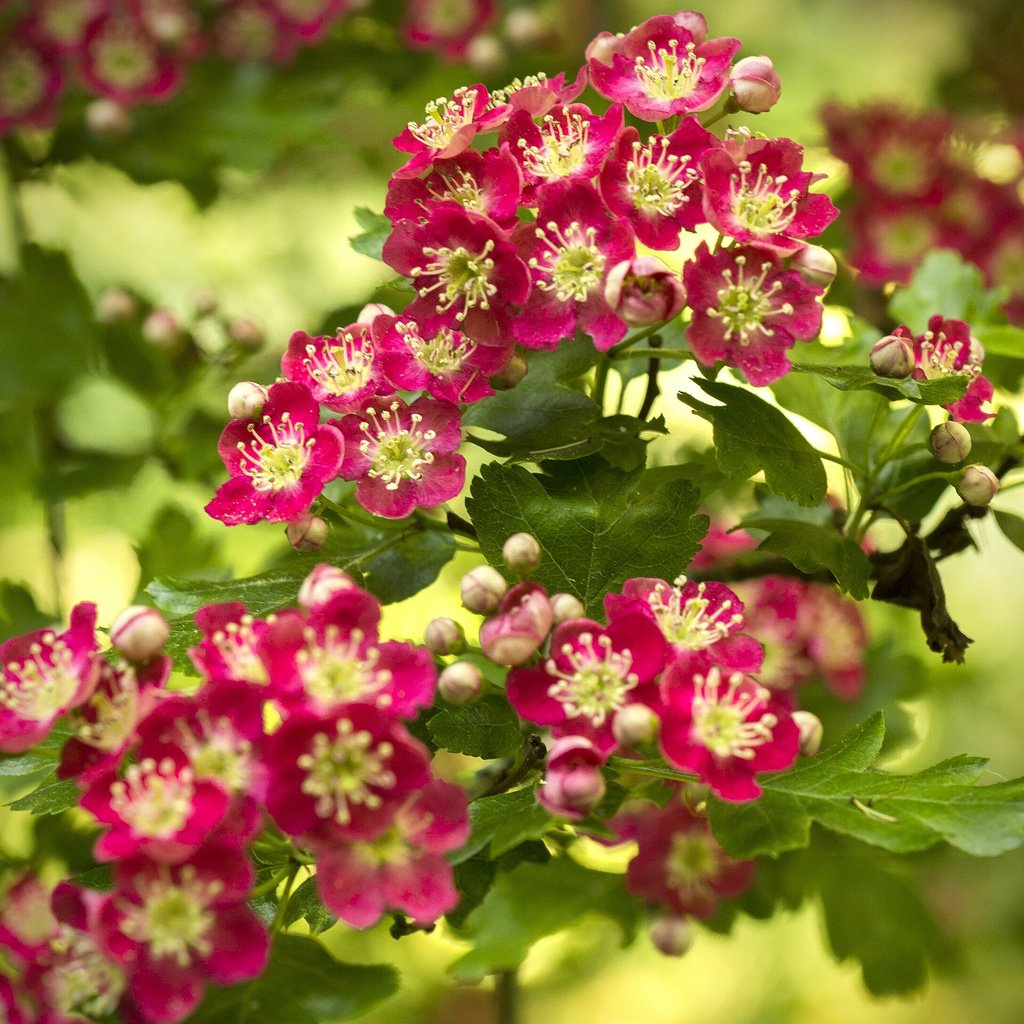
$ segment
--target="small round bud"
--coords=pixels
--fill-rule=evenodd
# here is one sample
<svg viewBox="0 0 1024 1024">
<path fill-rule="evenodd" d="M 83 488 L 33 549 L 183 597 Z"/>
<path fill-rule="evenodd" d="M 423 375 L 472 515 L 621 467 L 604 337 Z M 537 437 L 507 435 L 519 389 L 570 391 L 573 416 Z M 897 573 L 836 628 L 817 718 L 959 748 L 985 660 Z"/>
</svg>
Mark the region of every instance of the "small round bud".
<svg viewBox="0 0 1024 1024">
<path fill-rule="evenodd" d="M 153 9 L 146 12 L 145 19 L 146 29 L 153 38 L 173 48 L 177 47 L 185 43 L 192 29 L 191 19 L 187 6 L 165 5 L 153 5 Z"/>
<path fill-rule="evenodd" d="M 473 664 L 463 661 L 458 661 L 444 668 L 438 676 L 438 691 L 443 700 L 451 704 L 462 705 L 472 702 L 480 696 L 484 681 L 480 670 Z"/>
<path fill-rule="evenodd" d="M 514 47 L 525 49 L 541 49 L 548 48 L 556 44 L 558 40 L 557 33 L 551 23 L 532 6 L 519 6 L 511 9 L 504 18 L 502 27 L 504 38 Z"/>
<path fill-rule="evenodd" d="M 329 564 L 321 563 L 314 568 L 301 584 L 297 598 L 299 605 L 307 611 L 327 603 L 334 594 L 347 589 L 358 589 L 356 582 L 346 573 Z"/>
<path fill-rule="evenodd" d="M 612 728 L 613 734 L 620 744 L 627 747 L 632 747 L 652 741 L 658 732 L 660 722 L 656 713 L 644 704 L 629 704 L 619 710 L 613 719 Z"/>
<path fill-rule="evenodd" d="M 392 308 L 385 304 L 381 303 L 368 303 L 359 312 L 356 323 L 371 326 L 376 317 L 383 315 L 394 316 L 395 312 Z"/>
<path fill-rule="evenodd" d="M 522 532 L 511 535 L 505 542 L 502 551 L 503 558 L 507 566 L 521 577 L 526 578 L 537 568 L 541 559 L 541 550 L 538 541 L 530 534 Z"/>
<path fill-rule="evenodd" d="M 286 536 L 290 544 L 295 550 L 305 553 L 316 551 L 323 547 L 329 532 L 329 527 L 325 520 L 319 516 L 307 514 L 301 518 L 288 523 L 286 527 Z"/>
<path fill-rule="evenodd" d="M 133 125 L 133 119 L 130 112 L 122 105 L 109 98 L 100 98 L 88 103 L 84 113 L 85 123 L 89 131 L 98 136 L 110 138 L 122 136 L 128 133 Z"/>
<path fill-rule="evenodd" d="M 967 362 L 969 366 L 981 366 L 985 358 L 985 350 L 983 345 L 978 338 L 972 335 L 969 338 L 969 354 Z"/>
<path fill-rule="evenodd" d="M 154 309 L 145 319 L 142 326 L 142 335 L 145 341 L 156 347 L 167 349 L 174 349 L 179 345 L 183 337 L 182 331 L 176 317 L 169 309 Z"/>
<path fill-rule="evenodd" d="M 260 384 L 249 381 L 242 381 L 234 385 L 229 392 L 227 403 L 229 415 L 234 419 L 254 419 L 260 415 L 263 407 L 268 398 L 268 390 Z"/>
<path fill-rule="evenodd" d="M 138 314 L 138 305 L 134 297 L 124 289 L 118 288 L 113 288 L 104 291 L 98 298 L 96 308 L 96 316 L 101 323 L 108 324 L 122 323 L 131 319 Z"/>
<path fill-rule="evenodd" d="M 955 464 L 961 462 L 970 454 L 972 447 L 972 441 L 970 433 L 964 425 L 954 420 L 950 420 L 936 426 L 931 432 L 929 440 L 931 449 L 937 460 L 945 464 Z"/>
<path fill-rule="evenodd" d="M 497 390 L 509 390 L 518 385 L 525 377 L 528 371 L 528 365 L 524 357 L 518 354 L 514 354 L 504 368 L 490 378 L 491 385 Z"/>
<path fill-rule="evenodd" d="M 691 948 L 694 936 L 692 928 L 688 920 L 684 917 L 672 915 L 666 915 L 656 920 L 652 925 L 650 931 L 651 940 L 656 949 L 664 955 L 676 957 L 682 956 Z"/>
<path fill-rule="evenodd" d="M 741 59 L 734 65 L 731 76 L 731 87 L 739 110 L 757 114 L 768 111 L 778 102 L 781 92 L 781 81 L 770 59 L 766 56 L 752 56 Z"/>
<path fill-rule="evenodd" d="M 218 300 L 217 296 L 213 290 L 209 288 L 202 288 L 195 295 L 193 299 L 193 306 L 196 316 L 201 318 L 213 315 L 218 309 Z"/>
<path fill-rule="evenodd" d="M 468 610 L 481 614 L 490 614 L 496 610 L 508 589 L 506 581 L 498 571 L 490 566 L 480 566 L 463 576 L 460 589 L 463 604 Z"/>
<path fill-rule="evenodd" d="M 432 619 L 427 625 L 424 636 L 425 645 L 433 654 L 441 655 L 460 654 L 465 648 L 465 634 L 462 626 L 453 619 L 445 617 Z"/>
<path fill-rule="evenodd" d="M 955 486 L 957 492 L 966 504 L 977 507 L 987 506 L 998 491 L 1000 486 L 998 478 L 988 467 L 980 464 L 966 466 L 959 481 Z"/>
<path fill-rule="evenodd" d="M 649 326 L 671 320 L 681 312 L 686 302 L 686 292 L 680 275 L 670 270 L 659 260 L 653 257 L 637 257 L 617 263 L 608 274 L 605 286 L 605 300 L 620 318 L 632 326 Z"/>
<path fill-rule="evenodd" d="M 795 253 L 789 260 L 790 268 L 796 270 L 804 281 L 811 286 L 828 289 L 836 277 L 838 268 L 836 259 L 828 249 L 819 245 L 806 245 Z"/>
<path fill-rule="evenodd" d="M 500 40 L 492 34 L 482 34 L 472 39 L 467 46 L 465 56 L 466 62 L 474 71 L 483 76 L 494 74 L 500 71 L 506 66 L 508 59 L 506 51 Z"/>
<path fill-rule="evenodd" d="M 584 617 L 585 609 L 581 602 L 574 595 L 566 593 L 558 593 L 549 598 L 553 614 L 555 624 Z"/>
<path fill-rule="evenodd" d="M 497 614 L 490 617 L 482 624 L 479 634 L 481 648 L 488 659 L 499 665 L 521 665 L 528 661 L 542 646 L 553 624 L 553 617 L 546 591 L 540 584 L 527 581 L 512 587 L 501 601 Z"/>
<path fill-rule="evenodd" d="M 110 628 L 109 634 L 113 647 L 131 661 L 142 662 L 147 661 L 162 650 L 169 636 L 170 628 L 165 618 L 156 610 L 147 606 L 134 605 L 127 608 L 116 617 Z"/>
<path fill-rule="evenodd" d="M 252 320 L 243 317 L 232 320 L 228 325 L 228 334 L 235 343 L 245 349 L 259 349 L 265 343 L 265 334 L 262 328 Z"/>
<path fill-rule="evenodd" d="M 805 756 L 812 756 L 818 753 L 821 747 L 823 735 L 823 726 L 821 721 L 817 716 L 810 712 L 802 710 L 793 711 L 792 717 L 799 730 L 799 752 Z"/>
<path fill-rule="evenodd" d="M 871 367 L 877 375 L 893 378 L 908 378 L 915 367 L 914 351 L 912 341 L 909 337 L 894 334 L 883 337 L 872 348 L 870 355 Z"/>
<path fill-rule="evenodd" d="M 573 820 L 580 820 L 601 801 L 606 791 L 606 784 L 600 769 L 602 757 L 591 741 L 579 736 L 567 736 L 554 741 L 548 754 L 543 785 L 537 791 L 537 799 L 550 813 Z"/>
</svg>

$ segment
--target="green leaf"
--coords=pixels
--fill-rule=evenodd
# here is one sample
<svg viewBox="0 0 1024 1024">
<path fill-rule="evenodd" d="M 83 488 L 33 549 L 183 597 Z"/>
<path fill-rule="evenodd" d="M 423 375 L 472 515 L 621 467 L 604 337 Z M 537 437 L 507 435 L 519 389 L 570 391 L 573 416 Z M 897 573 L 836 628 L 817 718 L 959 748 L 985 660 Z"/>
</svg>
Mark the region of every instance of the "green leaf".
<svg viewBox="0 0 1024 1024">
<path fill-rule="evenodd" d="M 834 388 L 842 391 L 861 390 L 872 391 L 892 400 L 902 397 L 919 404 L 949 405 L 963 396 L 969 382 L 966 376 L 952 375 L 933 380 L 918 381 L 911 378 L 896 379 L 879 376 L 866 366 L 827 366 L 795 363 L 792 368 L 796 372 L 813 373 Z"/>
<path fill-rule="evenodd" d="M 27 811 L 37 815 L 59 814 L 77 805 L 82 792 L 74 780 L 59 781 L 54 772 L 45 777 L 38 787 L 30 793 L 8 805 L 12 811 Z"/>
<path fill-rule="evenodd" d="M 993 509 L 996 521 L 1004 536 L 1019 550 L 1024 551 L 1024 518 L 1012 513 L 997 509 Z"/>
<path fill-rule="evenodd" d="M 319 934 L 336 925 L 338 919 L 325 908 L 320 900 L 315 878 L 308 878 L 290 896 L 285 914 L 285 926 L 290 925 L 301 919 L 305 920 L 312 934 Z"/>
<path fill-rule="evenodd" d="M 756 801 L 736 805 L 716 799 L 709 801 L 709 819 L 716 837 L 731 855 L 744 858 L 800 848 L 808 843 L 812 821 L 830 830 L 894 852 L 903 853 L 926 849 L 943 841 L 976 856 L 996 856 L 1024 843 L 1024 779 L 982 787 L 973 784 L 985 764 L 979 759 L 960 756 L 913 775 L 895 775 L 871 767 L 885 737 L 882 715 L 878 712 L 837 745 L 789 772 L 762 778 L 763 795 Z"/>
<path fill-rule="evenodd" d="M 535 476 L 519 465 L 485 465 L 474 484 L 466 507 L 477 529 L 483 553 L 493 565 L 502 565 L 501 549 L 507 536 L 523 530 L 536 536 L 542 549 L 541 564 L 533 576 L 551 592 L 570 592 L 578 597 L 591 615 L 600 613 L 604 594 L 633 577 L 674 578 L 689 564 L 707 528 L 707 518 L 695 515 L 699 492 L 685 480 L 671 479 L 645 493 L 641 472 L 623 473 L 594 458 L 569 463 L 545 464 L 545 476 Z"/>
<path fill-rule="evenodd" d="M 821 525 L 795 520 L 754 516 L 744 521 L 741 526 L 768 531 L 768 537 L 761 542 L 761 548 L 779 553 L 804 573 L 815 573 L 823 567 L 831 572 L 842 589 L 856 599 L 868 598 L 868 581 L 871 570 L 871 564 L 861 548 L 831 525 Z"/>
<path fill-rule="evenodd" d="M 391 221 L 385 215 L 377 213 L 365 207 L 358 207 L 353 211 L 357 222 L 363 230 L 360 234 L 350 237 L 349 241 L 353 249 L 359 253 L 377 260 L 382 260 L 382 251 L 384 244 L 392 230 Z"/>
<path fill-rule="evenodd" d="M 452 965 L 451 972 L 459 980 L 475 980 L 495 971 L 515 969 L 522 963 L 531 946 L 541 938 L 576 924 L 593 914 L 609 917 L 619 925 L 626 941 L 632 938 L 640 912 L 639 906 L 625 891 L 622 876 L 585 869 L 566 856 L 542 865 L 524 864 L 499 878 L 480 906 L 469 916 L 464 930 L 475 947 Z"/>
<path fill-rule="evenodd" d="M 40 610 L 36 605 L 34 596 L 26 585 L 8 580 L 0 580 L 0 641 L 52 625 L 55 618 Z"/>
<path fill-rule="evenodd" d="M 916 333 L 925 331 L 930 316 L 937 315 L 964 320 L 970 324 L 987 319 L 992 315 L 1002 299 L 997 293 L 986 292 L 981 271 L 952 250 L 933 250 L 920 263 L 907 286 L 896 291 L 889 305 L 889 312 L 893 319 L 906 325 Z"/>
<path fill-rule="evenodd" d="M 470 804 L 469 812 L 471 833 L 465 845 L 447 858 L 454 864 L 459 864 L 486 850 L 492 858 L 496 858 L 524 841 L 541 838 L 552 825 L 551 816 L 537 803 L 533 785 L 513 791 L 480 798 Z"/>
<path fill-rule="evenodd" d="M 991 325 L 984 324 L 973 327 L 972 332 L 982 344 L 987 354 L 996 355 L 1017 360 L 1024 360 L 1024 328 L 1008 325 Z"/>
<path fill-rule="evenodd" d="M 56 423 L 61 440 L 71 449 L 117 457 L 145 454 L 151 450 L 156 440 L 158 421 L 155 410 L 134 391 L 115 378 L 91 375 L 82 377 L 56 406 Z"/>
<path fill-rule="evenodd" d="M 489 694 L 476 702 L 465 706 L 445 708 L 430 719 L 428 727 L 431 735 L 438 746 L 453 752 L 488 759 L 508 756 L 517 751 L 522 743 L 519 718 L 502 694 Z"/>
<path fill-rule="evenodd" d="M 784 414 L 754 394 L 739 387 L 701 379 L 698 384 L 709 396 L 724 404 L 710 405 L 684 393 L 679 394 L 680 399 L 713 424 L 716 456 L 720 469 L 729 476 L 744 479 L 763 469 L 768 487 L 775 493 L 804 506 L 817 505 L 824 500 L 828 481 L 821 460 L 810 444 Z"/>
<path fill-rule="evenodd" d="M 275 939 L 267 970 L 253 981 L 226 989 L 210 988 L 203 1002 L 186 1024 L 295 1024 L 328 1024 L 357 1017 L 398 991 L 398 974 L 391 966 L 345 964 L 336 960 L 314 939 L 293 935 L 280 935 Z"/>
</svg>

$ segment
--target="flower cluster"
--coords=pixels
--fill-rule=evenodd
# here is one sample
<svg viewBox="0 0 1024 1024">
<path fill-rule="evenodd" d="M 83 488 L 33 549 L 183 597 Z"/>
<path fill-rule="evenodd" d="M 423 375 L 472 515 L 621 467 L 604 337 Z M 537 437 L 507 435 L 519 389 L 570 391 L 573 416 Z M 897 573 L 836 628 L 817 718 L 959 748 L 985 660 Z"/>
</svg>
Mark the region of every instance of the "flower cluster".
<svg viewBox="0 0 1024 1024">
<path fill-rule="evenodd" d="M 379 636 L 380 604 L 342 572 L 322 564 L 300 591 L 300 608 L 254 618 L 241 603 L 206 606 L 195 617 L 203 638 L 190 653 L 201 684 L 190 694 L 165 689 L 172 662 L 161 651 L 168 624 L 152 609 L 130 608 L 110 629 L 118 660 L 103 659 L 94 638 L 95 612 L 91 605 L 78 606 L 66 633 L 39 632 L 4 643 L 3 751 L 20 751 L 46 739 L 59 715 L 73 735 L 63 748 L 58 776 L 78 782 L 81 806 L 100 827 L 93 856 L 112 865 L 113 889 L 101 894 L 63 883 L 51 896 L 31 875 L 14 882 L 0 920 L 0 945 L 20 971 L 7 1003 L 27 1020 L 62 1020 L 123 1014 L 125 1019 L 172 1024 L 191 1014 L 209 984 L 230 985 L 258 975 L 266 964 L 269 943 L 265 927 L 248 905 L 256 876 L 247 848 L 261 843 L 264 864 L 274 848 L 305 851 L 317 864 L 316 883 L 325 907 L 354 927 L 367 927 L 392 908 L 425 925 L 454 906 L 458 898 L 444 853 L 462 844 L 469 833 L 464 790 L 432 776 L 428 753 L 403 724 L 433 700 L 437 672 L 427 650 Z"/>
<path fill-rule="evenodd" d="M 1019 147 L 1019 137 L 997 135 L 975 123 L 956 123 L 950 115 L 934 111 L 914 113 L 891 104 L 876 104 L 857 109 L 834 104 L 825 109 L 823 116 L 831 150 L 849 165 L 854 204 L 848 221 L 853 240 L 848 259 L 868 283 L 906 282 L 920 259 L 930 250 L 940 247 L 953 249 L 982 270 L 989 286 L 1005 286 L 1010 296 L 1004 308 L 1014 322 L 1024 321 L 1024 276 L 1020 273 L 1024 254 L 1024 208 L 1020 196 L 1021 173 L 1018 167 L 1009 178 L 1003 173 L 990 177 L 975 156 L 994 145 Z"/>
</svg>

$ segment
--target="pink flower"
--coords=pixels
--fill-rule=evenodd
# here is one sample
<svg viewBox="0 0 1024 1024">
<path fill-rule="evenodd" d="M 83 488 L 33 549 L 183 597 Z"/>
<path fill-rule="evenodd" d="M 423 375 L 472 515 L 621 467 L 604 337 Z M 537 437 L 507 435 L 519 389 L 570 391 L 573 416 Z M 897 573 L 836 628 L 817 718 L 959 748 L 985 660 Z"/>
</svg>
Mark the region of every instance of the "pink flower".
<svg viewBox="0 0 1024 1024">
<path fill-rule="evenodd" d="M 522 665 L 536 653 L 544 642 L 553 624 L 553 612 L 546 590 L 542 585 L 526 581 L 513 586 L 502 598 L 497 612 L 483 623 L 480 629 L 480 646 L 490 660 L 500 665 Z"/>
<path fill-rule="evenodd" d="M 0 136 L 20 126 L 40 128 L 48 126 L 56 119 L 63 82 L 63 78 L 58 60 L 48 47 L 31 39 L 27 33 L 16 29 L 0 42 Z"/>
<path fill-rule="evenodd" d="M 781 254 L 790 254 L 798 250 L 802 240 L 820 234 L 839 214 L 827 195 L 808 193 L 810 185 L 824 176 L 802 170 L 803 149 L 790 139 L 763 139 L 734 135 L 718 147 L 707 150 L 701 160 L 705 186 L 703 203 L 706 219 L 722 233 L 736 240 Z"/>
<path fill-rule="evenodd" d="M 27 31 L 49 47 L 63 54 L 73 53 L 81 46 L 87 26 L 108 7 L 108 0 L 35 0 L 31 14 L 23 23 Z"/>
<path fill-rule="evenodd" d="M 507 103 L 511 113 L 522 109 L 534 117 L 544 117 L 554 106 L 572 103 L 582 92 L 586 86 L 587 78 L 587 69 L 584 65 L 579 70 L 574 81 L 566 84 L 566 75 L 563 71 L 550 78 L 544 73 L 528 76 L 523 79 L 516 79 L 503 89 L 495 91 L 491 97 L 493 103 Z"/>
<path fill-rule="evenodd" d="M 632 126 L 624 127 L 617 137 L 601 170 L 600 185 L 602 197 L 612 213 L 627 218 L 642 243 L 656 250 L 673 250 L 679 247 L 681 230 L 694 228 L 705 220 L 701 199 L 700 159 L 705 152 L 719 144 L 717 139 L 702 127 L 698 119 L 688 116 L 670 136 L 654 135 L 645 143 L 641 142 L 639 132 Z"/>
<path fill-rule="evenodd" d="M 319 424 L 319 405 L 303 384 L 285 382 L 272 385 L 260 421 L 234 419 L 225 427 L 217 449 L 231 476 L 206 506 L 206 513 L 228 525 L 251 524 L 259 521 L 288 522 L 307 512 L 326 484 L 337 475 L 342 462 L 343 439 L 335 426 Z"/>
<path fill-rule="evenodd" d="M 799 607 L 798 620 L 806 639 L 808 655 L 830 690 L 842 700 L 854 700 L 859 695 L 865 680 L 865 662 L 867 642 L 867 632 L 864 617 L 857 603 L 836 593 L 832 588 L 821 585 L 811 585 Z"/>
<path fill-rule="evenodd" d="M 630 326 L 648 326 L 666 322 L 678 316 L 686 304 L 686 294 L 680 275 L 670 270 L 657 258 L 640 256 L 617 264 L 610 270 L 605 285 L 605 298 L 612 310 Z"/>
<path fill-rule="evenodd" d="M 761 684 L 775 691 L 792 689 L 808 681 L 814 674 L 815 666 L 807 651 L 807 637 L 803 627 L 814 618 L 801 611 L 811 585 L 798 580 L 775 576 L 765 576 L 754 582 L 740 585 L 746 601 L 745 610 L 748 630 L 764 644 L 764 661 L 757 674 Z"/>
<path fill-rule="evenodd" d="M 792 765 L 799 751 L 799 731 L 786 707 L 766 689 L 739 672 L 731 673 L 725 681 L 718 666 L 713 666 L 704 674 L 691 672 L 682 661 L 669 666 L 661 682 L 669 702 L 663 714 L 660 738 L 662 749 L 668 760 L 680 769 L 694 772 L 721 798 L 731 801 L 743 801 L 756 798 L 762 792 L 754 777 L 759 772 L 780 771 Z"/>
<path fill-rule="evenodd" d="M 534 285 L 528 301 L 511 326 L 514 335 L 526 348 L 554 350 L 562 339 L 573 336 L 578 327 L 592 337 L 595 347 L 604 351 L 623 339 L 627 325 L 610 307 L 604 293 L 608 272 L 618 263 L 632 258 L 636 249 L 633 234 L 628 222 L 611 218 L 593 185 L 580 181 L 566 181 L 548 186 L 542 193 L 536 223 L 522 223 L 512 235 L 523 258 L 529 266 Z"/>
<path fill-rule="evenodd" d="M 467 211 L 454 202 L 433 208 L 425 224 L 400 220 L 383 247 L 383 260 L 395 270 L 412 278 L 418 296 L 406 307 L 403 315 L 417 321 L 425 333 L 456 326 L 479 344 L 501 344 L 508 335 L 512 318 L 508 307 L 525 303 L 530 291 L 530 273 L 504 231 L 487 217 Z"/>
<path fill-rule="evenodd" d="M 589 65 L 591 83 L 602 96 L 622 102 L 631 113 L 645 121 L 655 121 L 708 109 L 728 85 L 731 59 L 741 46 L 739 39 L 727 38 L 707 40 L 707 24 L 703 16 L 694 12 L 680 12 L 675 15 L 654 16 L 590 56 Z"/>
<path fill-rule="evenodd" d="M 88 699 L 99 677 L 98 644 L 95 637 L 96 607 L 91 603 L 79 603 L 71 612 L 69 629 L 59 635 L 49 629 L 33 631 L 0 644 L 0 753 L 20 753 L 44 739 L 60 716 Z"/>
<path fill-rule="evenodd" d="M 577 736 L 567 736 L 555 741 L 548 754 L 543 783 L 537 791 L 537 800 L 549 813 L 574 821 L 582 820 L 605 796 L 606 786 L 600 767 L 604 759 L 601 751 L 585 738 Z"/>
<path fill-rule="evenodd" d="M 385 831 L 369 840 L 340 843 L 314 843 L 313 849 L 317 856 L 317 889 L 325 906 L 355 928 L 366 928 L 377 922 L 386 909 L 404 911 L 418 924 L 428 924 L 455 906 L 460 896 L 452 881 L 452 869 L 442 855 L 463 845 L 469 832 L 465 792 L 460 787 L 433 779 L 423 788 L 409 797 Z"/>
<path fill-rule="evenodd" d="M 796 270 L 786 270 L 769 252 L 749 247 L 731 247 L 712 254 L 703 242 L 691 262 L 685 265 L 683 278 L 693 315 L 685 333 L 698 361 L 707 366 L 721 360 L 742 370 L 751 384 L 765 386 L 787 373 L 791 365 L 785 353 L 796 340 L 810 340 L 819 334 L 822 314 L 821 289 L 808 285 Z"/>
<path fill-rule="evenodd" d="M 334 21 L 352 8 L 351 0 L 269 0 L 269 8 L 286 28 L 300 37 L 308 44 L 320 40 Z"/>
<path fill-rule="evenodd" d="M 935 315 L 930 318 L 927 331 L 914 339 L 916 367 L 911 375 L 917 380 L 930 380 L 953 374 L 967 376 L 970 380 L 967 391 L 961 399 L 944 407 L 954 419 L 960 422 L 984 422 L 994 414 L 982 411 L 981 405 L 993 397 L 993 385 L 980 373 L 985 350 L 971 336 L 969 327 L 964 321 Z M 897 328 L 897 332 L 906 332 L 906 328 Z"/>
<path fill-rule="evenodd" d="M 497 8 L 493 0 L 408 0 L 401 29 L 404 40 L 413 49 L 427 50 L 450 62 L 463 59 L 469 42 L 488 28 L 496 18 Z"/>
<path fill-rule="evenodd" d="M 339 424 L 347 447 L 340 475 L 347 480 L 357 480 L 356 498 L 367 511 L 385 518 L 403 518 L 419 507 L 431 507 L 453 498 L 461 491 L 465 476 L 465 459 L 455 452 L 462 440 L 458 408 L 448 402 L 421 397 L 409 405 L 396 396 L 372 400 L 362 412 L 344 417 Z"/>
<path fill-rule="evenodd" d="M 259 686 L 266 686 L 270 679 L 268 669 L 260 654 L 260 642 L 269 627 L 269 620 L 256 619 L 248 613 L 244 604 L 239 601 L 204 606 L 195 615 L 196 626 L 203 632 L 203 640 L 188 652 L 198 672 L 207 680 L 238 680 Z"/>
<path fill-rule="evenodd" d="M 305 386 L 318 403 L 336 412 L 348 412 L 358 410 L 365 401 L 387 389 L 382 379 L 369 327 L 361 323 L 338 329 L 335 337 L 320 336 L 314 338 L 301 331 L 293 333 L 281 362 L 283 375 L 288 379 Z"/>
<path fill-rule="evenodd" d="M 51 910 L 50 901 L 50 889 L 35 874 L 27 872 L 19 876 L 6 888 L 0 908 L 0 947 L 17 961 L 23 963 L 39 956 L 59 934 L 59 925 Z"/>
</svg>

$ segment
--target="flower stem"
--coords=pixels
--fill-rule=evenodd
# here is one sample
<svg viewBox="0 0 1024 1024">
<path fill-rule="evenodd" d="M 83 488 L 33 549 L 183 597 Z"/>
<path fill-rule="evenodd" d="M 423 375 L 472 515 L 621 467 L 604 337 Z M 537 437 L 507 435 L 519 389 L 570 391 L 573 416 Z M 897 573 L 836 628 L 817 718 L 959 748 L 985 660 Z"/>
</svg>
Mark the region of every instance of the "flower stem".
<svg viewBox="0 0 1024 1024">
<path fill-rule="evenodd" d="M 663 357 L 683 359 L 693 359 L 693 354 L 690 350 L 667 349 L 653 348 L 632 349 L 625 351 L 612 350 L 611 358 L 615 361 L 637 358 Z"/>
<path fill-rule="evenodd" d="M 886 503 L 894 496 L 930 480 L 936 479 L 951 483 L 960 475 L 959 471 L 935 471 L 915 477 L 889 489 L 876 497 L 874 504 L 882 505 Z"/>
<path fill-rule="evenodd" d="M 517 971 L 514 969 L 498 973 L 495 977 L 495 992 L 497 1008 L 498 1024 L 517 1024 L 519 1017 L 519 989 Z"/>
</svg>

